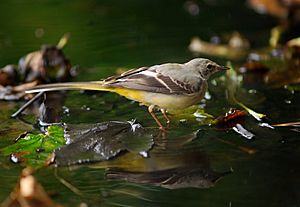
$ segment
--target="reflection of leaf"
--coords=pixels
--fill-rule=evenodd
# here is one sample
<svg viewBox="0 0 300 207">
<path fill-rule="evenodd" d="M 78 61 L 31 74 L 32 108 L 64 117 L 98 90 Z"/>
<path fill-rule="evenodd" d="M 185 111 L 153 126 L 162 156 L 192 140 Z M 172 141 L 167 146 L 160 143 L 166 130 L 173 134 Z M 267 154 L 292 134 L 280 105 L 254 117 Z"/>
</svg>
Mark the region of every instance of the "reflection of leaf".
<svg viewBox="0 0 300 207">
<path fill-rule="evenodd" d="M 59 165 L 67 165 L 79 163 L 102 161 L 110 159 L 116 156 L 122 151 L 127 150 L 133 152 L 142 154 L 143 156 L 147 156 L 147 151 L 153 146 L 153 138 L 151 134 L 147 133 L 145 129 L 140 124 L 125 122 L 110 121 L 102 123 L 78 125 L 71 125 L 67 127 L 68 131 L 67 136 L 69 144 L 59 149 L 55 152 L 56 158 L 56 163 Z"/>
<path fill-rule="evenodd" d="M 12 159 L 13 158 L 17 159 L 14 161 L 24 161 L 26 165 L 28 165 L 37 168 L 46 165 L 47 160 L 51 157 L 52 152 L 57 148 L 65 144 L 63 127 L 58 126 L 48 126 L 46 134 L 27 134 L 24 138 L 20 139 L 14 144 L 2 149 L 1 148 L 1 152 L 6 155 L 12 155 Z"/>
</svg>

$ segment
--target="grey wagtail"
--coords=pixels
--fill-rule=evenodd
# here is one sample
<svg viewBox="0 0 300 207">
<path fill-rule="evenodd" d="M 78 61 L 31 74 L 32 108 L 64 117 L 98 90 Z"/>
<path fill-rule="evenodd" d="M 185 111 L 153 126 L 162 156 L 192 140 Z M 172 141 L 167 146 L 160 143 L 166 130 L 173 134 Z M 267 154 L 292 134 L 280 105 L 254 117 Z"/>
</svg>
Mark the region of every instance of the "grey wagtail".
<svg viewBox="0 0 300 207">
<path fill-rule="evenodd" d="M 76 89 L 83 90 L 94 90 L 114 92 L 131 100 L 137 101 L 142 105 L 148 106 L 148 110 L 161 129 L 165 129 L 154 113 L 154 108 L 159 107 L 168 124 L 170 121 L 165 111 L 173 111 L 182 109 L 198 103 L 203 97 L 207 88 L 207 80 L 213 73 L 228 69 L 227 67 L 221 66 L 210 60 L 202 58 L 196 58 L 184 64 L 173 63 L 169 63 L 147 67 L 143 67 L 130 70 L 118 76 L 112 76 L 102 81 L 80 82 L 60 83 L 40 85 L 26 91 L 26 93 L 44 92 L 48 91 L 65 90 L 72 90 Z"/>
</svg>

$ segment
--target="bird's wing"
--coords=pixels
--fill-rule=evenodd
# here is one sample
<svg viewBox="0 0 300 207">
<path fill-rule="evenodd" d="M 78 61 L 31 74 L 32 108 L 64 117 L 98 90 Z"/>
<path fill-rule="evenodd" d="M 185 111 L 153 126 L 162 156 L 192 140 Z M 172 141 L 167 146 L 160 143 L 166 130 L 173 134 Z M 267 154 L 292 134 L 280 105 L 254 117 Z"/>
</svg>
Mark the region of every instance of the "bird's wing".
<svg viewBox="0 0 300 207">
<path fill-rule="evenodd" d="M 104 81 L 104 84 L 108 86 L 123 88 L 153 92 L 157 93 L 172 94 L 192 94 L 198 92 L 200 88 L 201 84 L 201 79 L 194 77 L 195 81 L 191 85 L 189 81 L 182 81 L 181 77 L 177 78 L 179 76 L 190 76 L 185 72 L 177 74 L 174 76 L 162 73 L 162 71 L 173 70 L 182 70 L 181 65 L 179 64 L 172 65 L 163 65 L 153 66 L 149 68 L 145 67 L 133 70 L 128 71 L 124 73 L 119 76 L 109 78 Z"/>
</svg>

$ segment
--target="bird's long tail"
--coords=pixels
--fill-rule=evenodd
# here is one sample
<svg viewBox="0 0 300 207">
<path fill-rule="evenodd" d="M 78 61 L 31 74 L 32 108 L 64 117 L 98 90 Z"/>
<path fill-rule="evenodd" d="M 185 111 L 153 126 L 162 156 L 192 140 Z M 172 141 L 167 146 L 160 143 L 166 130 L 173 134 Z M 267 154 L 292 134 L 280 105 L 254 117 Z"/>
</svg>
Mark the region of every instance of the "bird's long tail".
<svg viewBox="0 0 300 207">
<path fill-rule="evenodd" d="M 96 81 L 92 82 L 72 82 L 60 83 L 48 84 L 38 85 L 34 87 L 27 90 L 26 89 L 26 93 L 34 93 L 52 91 L 71 90 L 89 90 L 108 91 L 113 91 L 113 88 L 105 85 L 102 81 Z"/>
</svg>

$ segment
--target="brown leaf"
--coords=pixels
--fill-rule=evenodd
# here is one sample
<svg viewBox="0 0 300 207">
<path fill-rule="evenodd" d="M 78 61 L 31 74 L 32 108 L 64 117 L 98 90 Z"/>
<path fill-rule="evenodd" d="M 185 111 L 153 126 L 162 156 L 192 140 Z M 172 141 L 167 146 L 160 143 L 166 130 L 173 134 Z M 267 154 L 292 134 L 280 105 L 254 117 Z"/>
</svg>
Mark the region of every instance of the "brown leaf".
<svg viewBox="0 0 300 207">
<path fill-rule="evenodd" d="M 4 207 L 42 207 L 40 206 L 47 207 L 62 207 L 62 205 L 56 204 L 47 194 L 43 188 L 38 182 L 32 174 L 33 173 L 31 169 L 30 168 L 26 168 L 22 170 L 21 177 L 19 181 L 14 190 L 9 196 L 2 204 L 1 206 Z"/>
<path fill-rule="evenodd" d="M 237 125 L 237 124 L 241 124 L 243 123 L 245 118 L 248 112 L 239 110 L 232 109 L 231 108 L 229 112 L 228 112 L 223 116 L 218 117 L 217 120 L 217 126 L 220 128 L 224 129 L 228 129 L 233 127 Z"/>
</svg>

